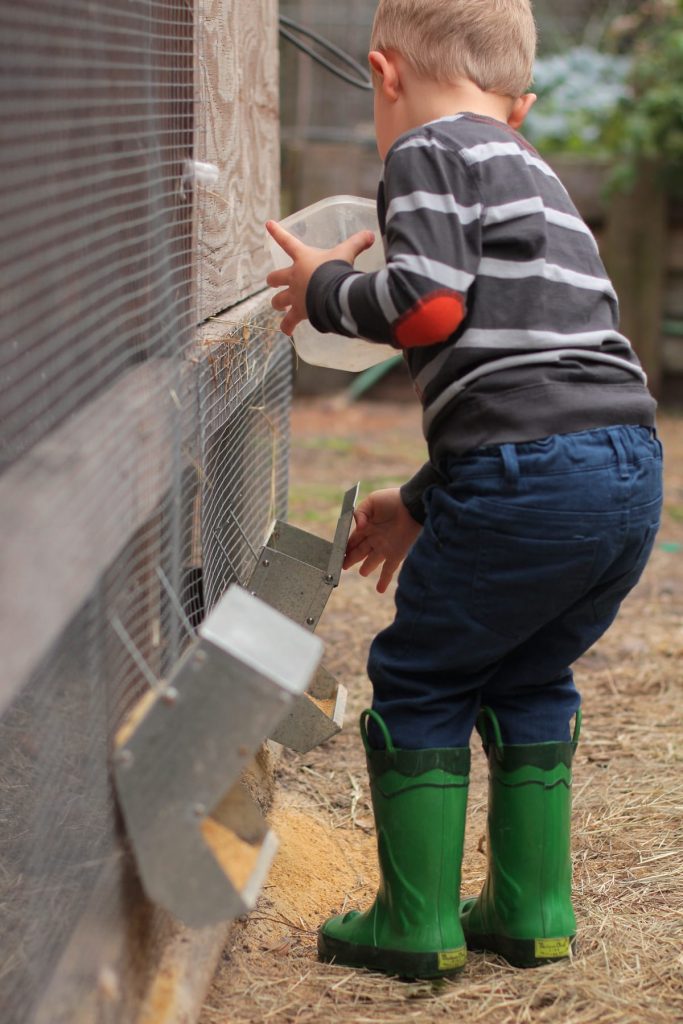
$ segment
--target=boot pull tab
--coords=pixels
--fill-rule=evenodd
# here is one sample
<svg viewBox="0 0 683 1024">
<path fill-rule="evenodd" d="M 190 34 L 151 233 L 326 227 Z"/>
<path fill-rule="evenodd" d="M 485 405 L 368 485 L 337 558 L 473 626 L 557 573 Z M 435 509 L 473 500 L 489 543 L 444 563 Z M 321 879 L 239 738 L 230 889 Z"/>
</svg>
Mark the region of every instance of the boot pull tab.
<svg viewBox="0 0 683 1024">
<path fill-rule="evenodd" d="M 476 726 L 487 754 L 489 749 L 490 741 L 488 733 L 489 725 L 493 734 L 493 741 L 496 757 L 498 761 L 502 761 L 503 755 L 503 745 L 502 736 L 498 720 L 493 709 L 483 706 L 480 711 L 477 719 Z"/>
<path fill-rule="evenodd" d="M 574 729 L 572 739 L 572 744 L 575 752 L 578 745 L 582 723 L 582 712 L 580 708 L 576 712 Z"/>
<path fill-rule="evenodd" d="M 387 726 L 380 714 L 372 709 L 366 709 L 361 713 L 359 722 L 361 738 L 367 754 L 371 754 L 374 749 L 370 744 L 367 729 L 367 722 L 370 717 L 373 720 L 380 730 L 384 739 L 387 752 L 393 756 L 395 753 L 395 748 Z"/>
</svg>

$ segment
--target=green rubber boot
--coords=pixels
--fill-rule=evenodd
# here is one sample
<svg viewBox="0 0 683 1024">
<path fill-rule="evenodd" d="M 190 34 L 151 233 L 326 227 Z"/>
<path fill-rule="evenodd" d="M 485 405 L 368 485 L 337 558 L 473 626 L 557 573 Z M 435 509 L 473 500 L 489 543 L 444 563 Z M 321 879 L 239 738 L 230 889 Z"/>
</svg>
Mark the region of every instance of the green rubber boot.
<svg viewBox="0 0 683 1024">
<path fill-rule="evenodd" d="M 325 921 L 318 933 L 319 959 L 352 967 L 362 967 L 406 978 L 431 978 L 449 975 L 462 969 L 466 960 L 466 947 L 458 913 L 459 894 L 470 759 L 469 748 L 405 750 L 395 749 L 386 726 L 378 712 L 365 710 L 360 717 L 361 734 L 366 751 L 377 837 L 380 874 L 379 890 L 372 906 L 365 912 L 352 911 Z M 372 718 L 385 736 L 386 750 L 372 750 L 367 737 L 367 718 Z"/>
<path fill-rule="evenodd" d="M 571 898 L 571 876 L 570 836 L 572 761 L 580 733 L 581 715 L 578 711 L 573 741 L 503 746 L 499 725 L 492 709 L 484 708 L 477 724 L 489 759 L 488 874 L 479 898 L 464 900 L 459 910 L 469 950 L 488 950 L 499 954 L 515 967 L 534 967 L 566 958 L 574 947 L 576 924 Z M 487 735 L 490 726 L 492 743 Z"/>
</svg>

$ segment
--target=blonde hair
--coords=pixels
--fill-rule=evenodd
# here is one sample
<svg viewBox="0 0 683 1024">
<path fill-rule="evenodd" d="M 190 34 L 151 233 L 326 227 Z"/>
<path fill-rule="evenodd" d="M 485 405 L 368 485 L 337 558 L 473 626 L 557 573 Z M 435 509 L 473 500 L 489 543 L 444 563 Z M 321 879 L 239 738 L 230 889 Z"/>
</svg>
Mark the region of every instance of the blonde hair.
<svg viewBox="0 0 683 1024">
<path fill-rule="evenodd" d="M 382 51 L 392 50 L 400 53 L 420 76 L 442 82 L 452 82 L 459 78 L 470 79 L 483 90 L 516 98 L 526 92 L 531 82 L 536 46 L 536 29 L 530 0 L 379 0 L 371 35 L 371 49 Z"/>
</svg>

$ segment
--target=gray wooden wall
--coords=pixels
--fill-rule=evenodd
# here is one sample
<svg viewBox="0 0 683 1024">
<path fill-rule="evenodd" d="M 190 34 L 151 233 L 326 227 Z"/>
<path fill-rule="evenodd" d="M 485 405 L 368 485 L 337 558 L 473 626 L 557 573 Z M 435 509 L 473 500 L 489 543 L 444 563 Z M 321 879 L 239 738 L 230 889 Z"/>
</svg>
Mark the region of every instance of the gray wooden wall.
<svg viewBox="0 0 683 1024">
<path fill-rule="evenodd" d="M 210 191 L 199 189 L 197 211 L 197 259 L 196 276 L 198 317 L 200 321 L 225 310 L 263 288 L 268 266 L 265 247 L 264 221 L 279 214 L 279 62 L 277 20 L 278 0 L 196 0 L 197 64 L 196 68 L 197 112 L 195 151 L 197 159 L 217 164 L 221 175 Z"/>
<path fill-rule="evenodd" d="M 16 445 L 9 445 L 8 415 L 4 415 L 0 516 L 7 529 L 0 551 L 0 816 L 2 1024 L 163 1024 L 194 1020 L 229 926 L 191 932 L 145 896 L 123 833 L 110 777 L 111 736 L 150 684 L 130 650 L 145 662 L 153 683 L 168 675 L 188 642 L 159 576 L 160 569 L 185 609 L 184 579 L 202 560 L 202 504 L 210 500 L 219 519 L 231 486 L 252 548 L 264 542 L 269 521 L 285 512 L 291 353 L 268 302 L 264 220 L 279 215 L 278 0 L 174 0 L 145 7 L 120 0 L 20 5 L 0 0 L 2 66 L 10 68 L 0 104 L 5 139 L 0 241 L 11 275 L 0 323 L 0 396 L 12 413 Z M 186 191 L 182 167 L 191 158 L 218 166 L 218 182 Z M 229 583 L 218 565 L 216 598 Z M 37 159 L 20 164 L 25 147 Z"/>
</svg>

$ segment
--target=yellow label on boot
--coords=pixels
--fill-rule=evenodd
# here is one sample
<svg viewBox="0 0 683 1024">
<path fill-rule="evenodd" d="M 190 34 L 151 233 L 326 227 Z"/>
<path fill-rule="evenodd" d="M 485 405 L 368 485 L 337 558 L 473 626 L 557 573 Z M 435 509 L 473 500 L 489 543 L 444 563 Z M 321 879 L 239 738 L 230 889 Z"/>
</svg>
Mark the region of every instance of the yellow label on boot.
<svg viewBox="0 0 683 1024">
<path fill-rule="evenodd" d="M 569 937 L 563 937 L 559 938 L 551 938 L 535 939 L 535 954 L 536 958 L 555 958 L 568 956 L 570 949 L 570 941 Z"/>
<path fill-rule="evenodd" d="M 457 949 L 444 951 L 438 953 L 438 969 L 445 971 L 458 969 L 464 967 L 467 957 L 467 951 L 466 947 L 461 947 Z"/>
</svg>

